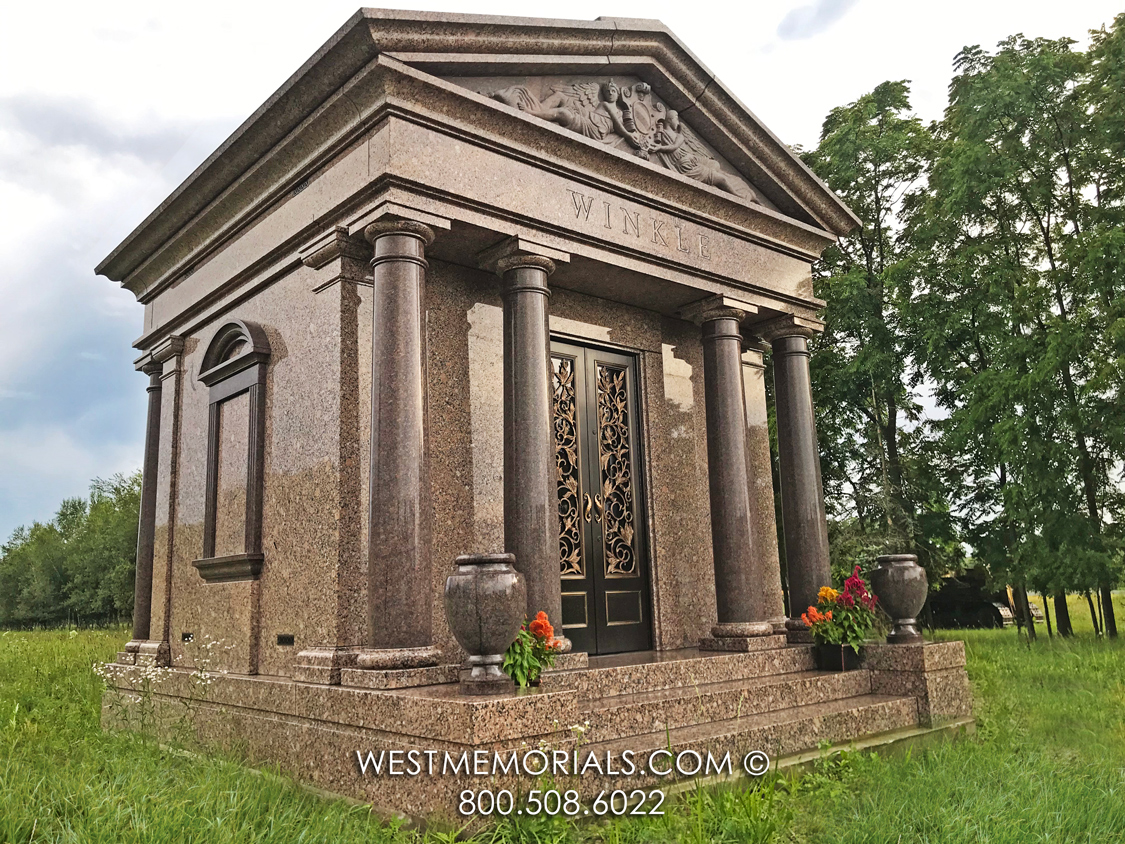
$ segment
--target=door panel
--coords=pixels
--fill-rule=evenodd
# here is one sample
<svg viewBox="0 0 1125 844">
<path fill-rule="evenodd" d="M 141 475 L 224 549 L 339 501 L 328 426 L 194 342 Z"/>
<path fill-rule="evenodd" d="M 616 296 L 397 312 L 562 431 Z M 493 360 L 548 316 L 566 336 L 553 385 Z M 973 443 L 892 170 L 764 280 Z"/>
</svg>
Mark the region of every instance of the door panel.
<svg viewBox="0 0 1125 844">
<path fill-rule="evenodd" d="M 610 653 L 651 648 L 647 554 L 644 532 L 637 527 L 643 524 L 635 357 L 556 341 L 552 342 L 557 470 L 560 522 L 560 569 L 563 597 L 563 628 L 577 652 Z"/>
</svg>

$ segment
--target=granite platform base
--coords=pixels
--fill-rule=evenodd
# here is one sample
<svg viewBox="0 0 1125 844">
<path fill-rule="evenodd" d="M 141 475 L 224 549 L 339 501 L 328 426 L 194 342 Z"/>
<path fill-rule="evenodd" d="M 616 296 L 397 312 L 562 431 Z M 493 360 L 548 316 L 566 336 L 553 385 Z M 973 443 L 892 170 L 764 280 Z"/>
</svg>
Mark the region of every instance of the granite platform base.
<svg viewBox="0 0 1125 844">
<path fill-rule="evenodd" d="M 750 652 L 679 651 L 594 658 L 587 667 L 550 672 L 539 688 L 481 697 L 462 696 L 457 681 L 458 665 L 412 669 L 440 682 L 402 687 L 346 684 L 359 675 L 393 683 L 387 672 L 342 668 L 342 685 L 304 683 L 285 678 L 226 674 L 201 687 L 189 669 L 172 669 L 145 694 L 141 667 L 118 664 L 115 683 L 102 698 L 105 727 L 138 729 L 142 723 L 162 738 L 231 752 L 253 763 L 275 764 L 291 776 L 315 787 L 370 803 L 381 811 L 458 822 L 458 796 L 463 789 L 510 789 L 514 794 L 545 786 L 540 771 L 546 764 L 554 789 L 574 789 L 591 801 L 601 790 L 671 788 L 715 771 L 690 772 L 694 759 L 728 759 L 732 774 L 750 751 L 763 751 L 773 760 L 813 751 L 824 742 L 838 744 L 965 720 L 972 713 L 962 644 L 952 642 L 914 646 L 868 646 L 865 668 L 843 673 L 815 671 L 810 646 L 785 646 Z M 682 754 L 687 770 L 675 771 Z"/>
</svg>

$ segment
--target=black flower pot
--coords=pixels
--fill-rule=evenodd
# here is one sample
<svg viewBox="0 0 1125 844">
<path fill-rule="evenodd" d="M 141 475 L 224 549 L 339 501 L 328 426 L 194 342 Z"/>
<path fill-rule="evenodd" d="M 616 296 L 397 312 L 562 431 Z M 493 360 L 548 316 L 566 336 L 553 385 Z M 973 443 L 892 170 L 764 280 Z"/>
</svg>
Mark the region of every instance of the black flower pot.
<svg viewBox="0 0 1125 844">
<path fill-rule="evenodd" d="M 828 671 L 846 671 L 861 668 L 861 656 L 849 645 L 827 644 L 817 644 L 814 651 L 816 664 L 819 670 Z"/>
</svg>

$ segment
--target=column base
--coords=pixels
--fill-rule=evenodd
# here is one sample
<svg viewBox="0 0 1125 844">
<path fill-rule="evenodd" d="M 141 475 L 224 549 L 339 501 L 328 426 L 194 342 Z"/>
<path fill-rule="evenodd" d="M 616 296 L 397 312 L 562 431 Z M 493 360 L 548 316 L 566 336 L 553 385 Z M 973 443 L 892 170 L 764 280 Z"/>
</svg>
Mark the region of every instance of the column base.
<svg viewBox="0 0 1125 844">
<path fill-rule="evenodd" d="M 774 633 L 773 625 L 768 622 L 729 622 L 727 623 L 720 623 L 712 627 L 711 633 L 714 638 L 739 638 L 768 636 Z"/>
<path fill-rule="evenodd" d="M 786 621 L 786 631 L 787 639 L 789 644 L 813 644 L 813 639 L 811 632 L 806 624 L 800 619 L 795 619 L 791 618 Z"/>
<path fill-rule="evenodd" d="M 700 640 L 699 649 L 703 651 L 708 651 L 734 653 L 746 653 L 783 648 L 787 643 L 785 635 L 771 635 L 748 637 L 709 637 Z"/>
<path fill-rule="evenodd" d="M 355 667 L 360 648 L 356 647 L 315 647 L 300 651 L 297 655 L 297 662 L 294 667 L 293 680 L 299 682 L 333 685 L 340 684 L 341 670 Z"/>
<path fill-rule="evenodd" d="M 428 646 L 424 647 L 388 649 L 364 649 L 359 652 L 356 661 L 357 667 L 361 669 L 376 670 L 393 670 L 419 668 L 437 665 L 442 655 L 439 649 Z"/>
<path fill-rule="evenodd" d="M 171 655 L 169 642 L 151 641 L 140 642 L 135 661 L 135 665 L 150 665 L 158 667 L 171 667 Z"/>
</svg>

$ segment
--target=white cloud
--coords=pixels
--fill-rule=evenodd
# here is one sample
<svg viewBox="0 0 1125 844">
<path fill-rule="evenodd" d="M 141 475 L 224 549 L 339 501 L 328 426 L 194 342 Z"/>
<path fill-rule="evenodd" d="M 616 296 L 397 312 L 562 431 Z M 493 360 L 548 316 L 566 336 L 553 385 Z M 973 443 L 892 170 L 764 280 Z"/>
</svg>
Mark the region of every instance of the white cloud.
<svg viewBox="0 0 1125 844">
<path fill-rule="evenodd" d="M 817 0 L 813 3 L 793 9 L 787 13 L 778 26 L 777 33 L 778 37 L 784 40 L 795 40 L 806 39 L 824 32 L 844 16 L 847 12 L 859 0 Z"/>
<path fill-rule="evenodd" d="M 57 425 L 46 428 L 28 427 L 4 431 L 0 441 L 0 496 L 6 508 L 0 542 L 4 542 L 17 525 L 50 520 L 64 497 L 86 496 L 91 478 L 135 471 L 140 464 L 141 447 L 138 443 L 110 444 L 96 450 L 75 437 L 73 432 L 63 425 Z"/>
</svg>

